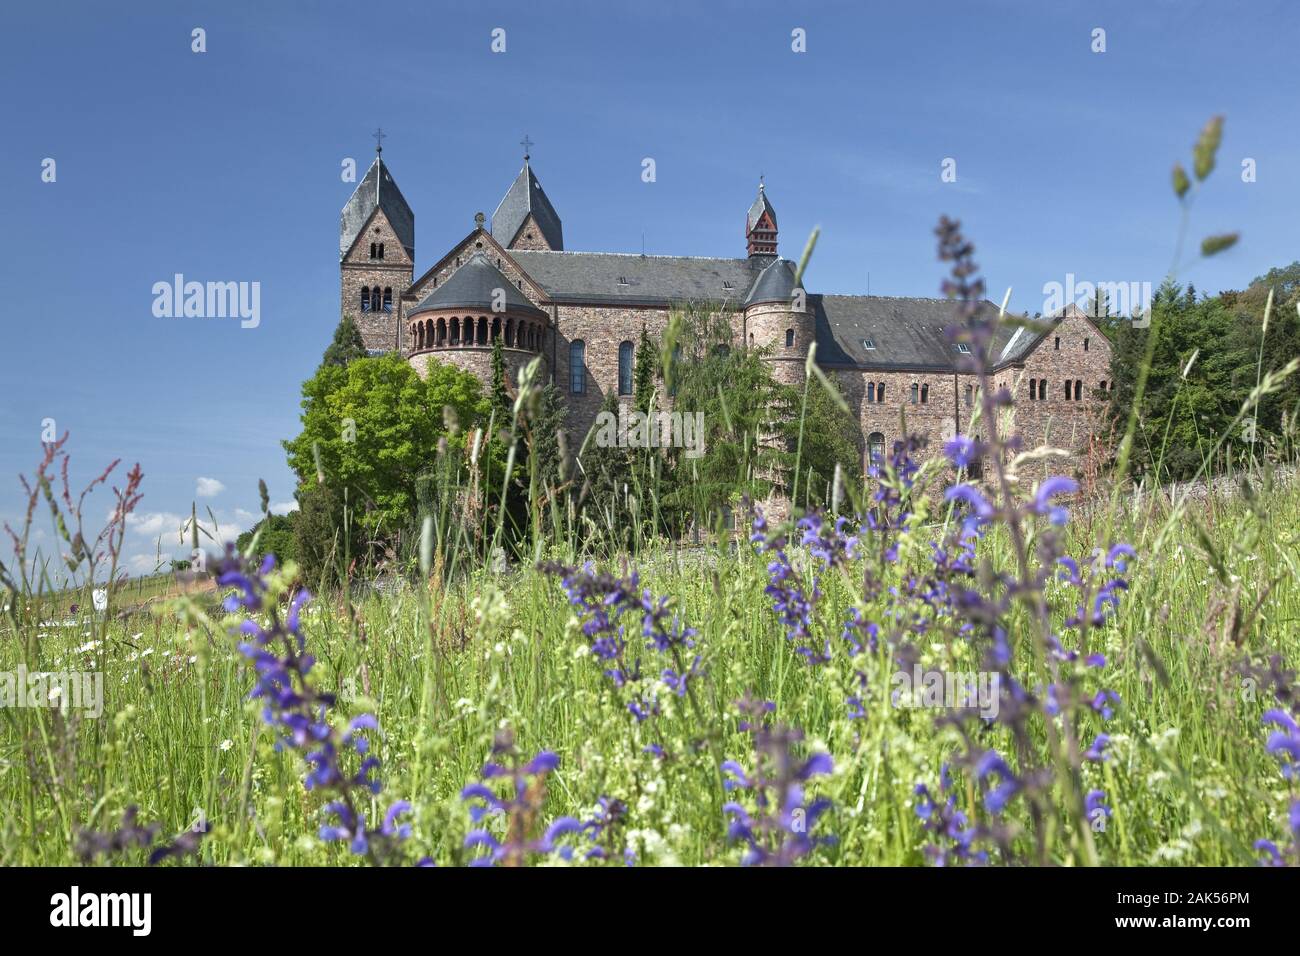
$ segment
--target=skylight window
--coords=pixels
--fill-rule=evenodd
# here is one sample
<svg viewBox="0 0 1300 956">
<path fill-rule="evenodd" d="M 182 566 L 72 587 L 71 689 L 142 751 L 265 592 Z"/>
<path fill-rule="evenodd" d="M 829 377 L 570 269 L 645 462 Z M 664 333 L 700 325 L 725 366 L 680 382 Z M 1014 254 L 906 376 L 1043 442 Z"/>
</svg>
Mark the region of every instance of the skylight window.
<svg viewBox="0 0 1300 956">
<path fill-rule="evenodd" d="M 866 338 L 862 340 L 863 349 L 868 350 L 875 350 L 876 346 L 873 339 L 869 338 Z"/>
<path fill-rule="evenodd" d="M 623 276 L 618 276 L 618 285 L 629 285 L 627 278 Z"/>
<path fill-rule="evenodd" d="M 956 349 L 959 354 L 971 354 L 971 350 L 969 345 L 965 343 L 956 343 Z"/>
</svg>

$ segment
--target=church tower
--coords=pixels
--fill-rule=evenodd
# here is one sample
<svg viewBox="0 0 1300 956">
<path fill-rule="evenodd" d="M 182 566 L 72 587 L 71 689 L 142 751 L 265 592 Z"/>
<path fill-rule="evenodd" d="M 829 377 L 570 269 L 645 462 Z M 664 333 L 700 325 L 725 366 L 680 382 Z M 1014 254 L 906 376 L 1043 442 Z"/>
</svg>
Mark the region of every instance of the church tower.
<svg viewBox="0 0 1300 956">
<path fill-rule="evenodd" d="M 747 241 L 747 254 L 751 257 L 775 257 L 777 253 L 777 226 L 774 208 L 766 196 L 764 183 L 761 176 L 758 194 L 747 215 L 745 236 Z"/>
<path fill-rule="evenodd" d="M 340 219 L 341 294 L 340 318 L 350 315 L 355 321 L 367 348 L 376 351 L 396 350 L 399 346 L 401 296 L 412 284 L 414 263 L 414 215 L 382 158 L 382 132 L 377 131 L 376 157 L 342 211 Z"/>
<path fill-rule="evenodd" d="M 531 143 L 526 136 L 521 145 L 525 146 L 524 165 L 491 217 L 491 236 L 506 249 L 563 251 L 562 223 L 531 169 L 529 150 Z"/>
</svg>

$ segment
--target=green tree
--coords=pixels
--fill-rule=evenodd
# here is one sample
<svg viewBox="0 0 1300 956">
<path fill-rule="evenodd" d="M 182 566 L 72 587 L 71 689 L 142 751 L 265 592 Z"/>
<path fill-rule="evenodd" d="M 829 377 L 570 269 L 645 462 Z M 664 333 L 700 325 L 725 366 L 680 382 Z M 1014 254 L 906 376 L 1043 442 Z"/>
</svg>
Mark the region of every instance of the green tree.
<svg viewBox="0 0 1300 956">
<path fill-rule="evenodd" d="M 371 533 L 394 533 L 415 516 L 415 479 L 435 461 L 439 438 L 447 437 L 450 446 L 463 450 L 466 429 L 485 420 L 488 406 L 475 376 L 431 359 L 425 381 L 398 355 L 390 354 L 354 360 L 346 366 L 324 365 L 303 386 L 301 434 L 284 443 L 290 466 L 303 482 L 316 475 L 315 447 L 328 483 L 349 488 L 361 522 Z M 443 408 L 450 405 L 461 427 L 456 434 L 448 434 Z"/>
<path fill-rule="evenodd" d="M 363 338 L 351 315 L 345 315 L 337 326 L 331 343 L 326 349 L 322 358 L 322 365 L 344 366 L 357 359 L 367 357 L 367 352 Z"/>
<path fill-rule="evenodd" d="M 274 554 L 278 562 L 282 565 L 290 561 L 297 561 L 297 551 L 294 531 L 298 512 L 294 511 L 283 515 L 273 514 L 264 517 L 249 530 L 238 536 L 236 546 L 242 552 L 247 548 L 254 536 L 260 532 L 257 544 L 257 555 Z"/>
<path fill-rule="evenodd" d="M 313 587 L 329 586 L 342 582 L 351 562 L 364 555 L 365 538 L 345 494 L 331 484 L 320 484 L 313 478 L 299 486 L 297 496 L 300 507 L 293 522 L 293 549 L 303 580 Z"/>
<path fill-rule="evenodd" d="M 1189 478 L 1207 464 L 1210 470 L 1257 455 L 1292 439 L 1284 434 L 1300 403 L 1300 384 L 1293 375 L 1276 393 L 1266 396 L 1244 426 L 1231 424 L 1263 373 L 1278 370 L 1300 354 L 1300 324 L 1295 315 L 1295 299 L 1300 297 L 1300 268 L 1273 269 L 1244 292 L 1227 292 L 1204 298 L 1167 280 L 1153 299 L 1150 328 L 1119 327 L 1112 342 L 1110 416 L 1117 430 L 1123 431 L 1136 398 L 1137 378 L 1150 341 L 1152 358 L 1133 448 L 1134 472 L 1155 474 L 1161 480 Z M 1268 291 L 1267 281 L 1274 283 L 1274 304 L 1266 335 L 1263 320 Z M 1232 428 L 1222 445 L 1218 439 Z"/>
<path fill-rule="evenodd" d="M 659 362 L 658 350 L 643 324 L 634 359 L 633 405 L 636 409 L 644 413 L 648 411 L 654 402 L 656 387 L 656 372 Z"/>
</svg>

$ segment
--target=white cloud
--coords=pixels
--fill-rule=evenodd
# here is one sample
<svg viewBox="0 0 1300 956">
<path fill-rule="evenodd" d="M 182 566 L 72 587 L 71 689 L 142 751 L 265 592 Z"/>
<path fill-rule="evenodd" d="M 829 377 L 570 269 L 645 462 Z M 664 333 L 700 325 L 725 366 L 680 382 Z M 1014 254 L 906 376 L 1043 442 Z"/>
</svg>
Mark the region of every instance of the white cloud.
<svg viewBox="0 0 1300 956">
<path fill-rule="evenodd" d="M 197 477 L 196 496 L 203 498 L 210 498 L 216 496 L 226 489 L 224 484 L 217 479 L 204 477 Z"/>
<path fill-rule="evenodd" d="M 299 510 L 299 503 L 295 500 L 280 502 L 274 502 L 269 505 L 269 509 L 273 514 L 282 515 Z"/>
</svg>

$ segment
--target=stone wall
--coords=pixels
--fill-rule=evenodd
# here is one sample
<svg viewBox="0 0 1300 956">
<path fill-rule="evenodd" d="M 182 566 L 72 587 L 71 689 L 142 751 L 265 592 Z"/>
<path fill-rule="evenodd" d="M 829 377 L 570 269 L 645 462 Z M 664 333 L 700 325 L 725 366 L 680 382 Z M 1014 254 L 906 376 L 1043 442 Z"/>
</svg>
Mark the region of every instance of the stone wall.
<svg viewBox="0 0 1300 956">
<path fill-rule="evenodd" d="M 485 392 L 490 389 L 492 347 L 470 347 L 437 349 L 415 352 L 409 355 L 407 361 L 422 378 L 427 378 L 428 366 L 431 361 L 440 362 L 474 374 L 484 384 Z M 519 373 L 538 353 L 521 349 L 507 348 L 502 350 L 506 368 L 506 378 L 512 389 Z M 546 361 L 543 355 L 543 370 L 546 371 Z"/>
<path fill-rule="evenodd" d="M 411 286 L 414 265 L 382 210 L 376 209 L 371 218 L 341 262 L 340 318 L 350 315 L 357 324 L 367 349 L 393 349 L 396 344 L 401 295 Z M 392 288 L 392 312 L 379 311 L 361 312 L 361 292 L 362 288 Z M 369 258 L 371 242 L 384 244 L 383 260 Z"/>
<path fill-rule="evenodd" d="M 815 319 L 809 311 L 796 312 L 789 303 L 759 303 L 745 310 L 743 318 L 745 340 L 753 348 L 771 348 L 771 361 L 775 378 L 785 384 L 800 385 L 805 377 L 805 363 L 808 350 L 815 337 Z M 793 343 L 787 347 L 787 333 L 793 330 Z"/>
</svg>

